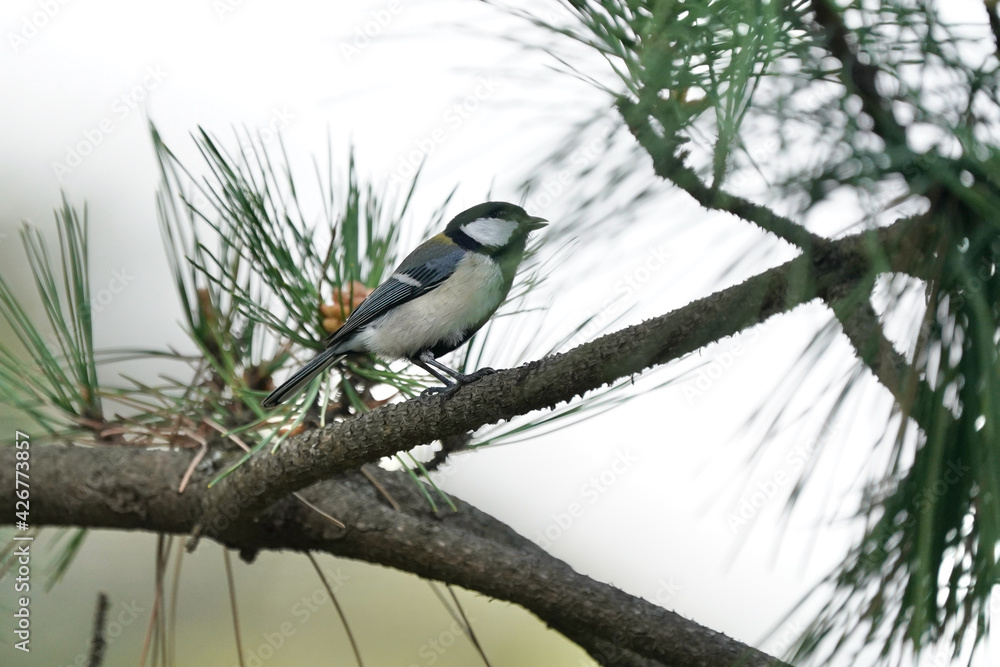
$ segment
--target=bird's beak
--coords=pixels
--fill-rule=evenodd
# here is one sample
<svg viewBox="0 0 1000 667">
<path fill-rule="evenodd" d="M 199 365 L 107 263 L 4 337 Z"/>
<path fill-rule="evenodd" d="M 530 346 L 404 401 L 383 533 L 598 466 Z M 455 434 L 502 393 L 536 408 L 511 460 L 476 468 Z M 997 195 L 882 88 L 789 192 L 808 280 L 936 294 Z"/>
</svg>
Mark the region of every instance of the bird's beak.
<svg viewBox="0 0 1000 667">
<path fill-rule="evenodd" d="M 548 222 L 546 219 L 539 217 L 535 217 L 531 216 L 533 217 L 528 217 L 525 221 L 525 225 L 529 231 L 533 231 L 541 228 L 547 226 Z"/>
</svg>

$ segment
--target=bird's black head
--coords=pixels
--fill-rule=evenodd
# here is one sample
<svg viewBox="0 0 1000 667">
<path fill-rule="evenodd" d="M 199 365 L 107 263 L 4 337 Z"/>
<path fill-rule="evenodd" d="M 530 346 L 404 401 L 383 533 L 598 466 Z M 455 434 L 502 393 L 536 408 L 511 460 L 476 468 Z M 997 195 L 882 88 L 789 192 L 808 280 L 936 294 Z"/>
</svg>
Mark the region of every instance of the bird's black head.
<svg viewBox="0 0 1000 667">
<path fill-rule="evenodd" d="M 483 248 L 491 250 L 500 250 L 517 243 L 523 244 L 529 232 L 545 226 L 547 221 L 539 217 L 531 216 L 519 206 L 505 202 L 487 202 L 470 208 L 464 211 L 451 220 L 445 230 L 445 234 L 458 244 L 471 250 Z"/>
</svg>

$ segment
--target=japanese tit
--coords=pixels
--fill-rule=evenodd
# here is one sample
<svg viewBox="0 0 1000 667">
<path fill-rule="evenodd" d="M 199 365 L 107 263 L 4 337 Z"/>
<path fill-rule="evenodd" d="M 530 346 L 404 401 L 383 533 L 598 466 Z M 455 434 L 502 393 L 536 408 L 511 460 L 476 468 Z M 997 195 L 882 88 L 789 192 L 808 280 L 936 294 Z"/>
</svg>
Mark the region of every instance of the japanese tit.
<svg viewBox="0 0 1000 667">
<path fill-rule="evenodd" d="M 528 215 L 523 208 L 506 202 L 486 202 L 464 211 L 451 220 L 443 232 L 422 243 L 405 258 L 388 280 L 377 287 L 348 317 L 342 326 L 325 340 L 326 349 L 265 398 L 261 405 L 268 409 L 283 402 L 328 368 L 350 353 L 370 353 L 384 359 L 408 359 L 448 386 L 470 382 L 494 371 L 486 369 L 464 376 L 436 359 L 458 348 L 488 321 L 506 298 L 524 254 L 529 233 L 547 225 L 544 219 Z"/>
</svg>

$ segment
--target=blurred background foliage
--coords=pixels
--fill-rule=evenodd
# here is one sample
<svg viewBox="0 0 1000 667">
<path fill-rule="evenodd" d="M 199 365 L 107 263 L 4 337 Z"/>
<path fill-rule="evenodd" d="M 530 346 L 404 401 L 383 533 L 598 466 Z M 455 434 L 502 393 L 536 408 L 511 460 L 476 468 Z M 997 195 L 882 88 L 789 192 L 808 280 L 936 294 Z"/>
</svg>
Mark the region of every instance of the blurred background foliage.
<svg viewBox="0 0 1000 667">
<path fill-rule="evenodd" d="M 561 69 L 606 93 L 607 112 L 577 121 L 574 136 L 611 118 L 616 138 L 599 160 L 576 167 L 571 140 L 539 162 L 521 186 L 526 201 L 538 196 L 546 171 L 572 171 L 571 180 L 603 184 L 574 199 L 575 210 L 547 239 L 548 243 L 600 244 L 643 213 L 657 187 L 636 174 L 651 161 L 658 176 L 686 191 L 704 206 L 729 211 L 807 254 L 844 235 L 906 222 L 913 225 L 912 249 L 872 249 L 879 261 L 857 308 L 875 307 L 902 360 L 895 404 L 872 448 L 873 471 L 860 484 L 865 528 L 844 563 L 816 590 L 820 610 L 794 647 L 793 659 L 820 664 L 874 646 L 885 663 L 907 664 L 934 642 L 946 642 L 955 656 L 968 655 L 987 634 L 1000 537 L 1000 462 L 995 454 L 1000 403 L 998 232 L 1000 208 L 997 77 L 1000 24 L 994 4 L 985 3 L 975 21 L 957 18 L 938 2 L 828 2 L 566 0 L 544 14 L 519 5 L 495 2 L 535 27 L 512 38 L 551 54 Z M 320 424 L 420 392 L 423 379 L 370 358 L 350 363 L 274 419 L 257 404 L 278 374 L 308 356 L 364 290 L 375 286 L 404 250 L 397 245 L 420 173 L 397 200 L 360 179 L 350 153 L 345 180 L 335 183 L 333 150 L 310 187 L 283 157 L 247 136 L 230 143 L 203 131 L 194 136 L 203 164 L 183 166 L 153 128 L 153 140 L 163 182 L 157 202 L 167 252 L 195 355 L 152 349 L 94 350 L 87 262 L 87 213 L 64 200 L 56 215 L 60 241 L 58 260 L 30 226 L 22 234 L 45 320 L 35 321 L 7 283 L 0 281 L 0 307 L 23 349 L 0 347 L 0 393 L 55 440 L 201 448 L 210 440 L 223 447 L 275 447 L 298 426 Z M 459 447 L 514 441 L 600 412 L 655 386 L 656 382 L 632 386 L 626 383 L 551 414 L 484 431 Z M 169 357 L 187 370 L 157 387 L 124 378 L 125 386 L 106 386 L 96 380 L 99 363 Z M 843 325 L 838 313 L 829 312 L 828 325 L 799 361 L 803 374 L 822 356 Z M 504 347 L 486 328 L 462 354 L 472 367 Z M 524 299 L 545 273 L 537 263 L 525 270 L 507 314 L 530 307 Z M 719 263 L 720 275 L 776 255 L 773 244 L 759 244 L 730 265 Z M 562 349 L 592 322 L 586 319 L 568 327 L 565 338 L 530 357 Z M 446 220 L 449 196 L 427 223 L 428 233 Z M 834 413 L 845 405 L 853 385 L 850 379 L 841 385 Z M 76 534 L 65 546 L 59 572 L 83 538 Z M 319 210 L 299 202 L 306 187 L 314 188 Z M 504 351 L 507 360 L 528 357 L 528 348 Z M 423 463 L 410 455 L 398 464 L 419 471 Z"/>
</svg>

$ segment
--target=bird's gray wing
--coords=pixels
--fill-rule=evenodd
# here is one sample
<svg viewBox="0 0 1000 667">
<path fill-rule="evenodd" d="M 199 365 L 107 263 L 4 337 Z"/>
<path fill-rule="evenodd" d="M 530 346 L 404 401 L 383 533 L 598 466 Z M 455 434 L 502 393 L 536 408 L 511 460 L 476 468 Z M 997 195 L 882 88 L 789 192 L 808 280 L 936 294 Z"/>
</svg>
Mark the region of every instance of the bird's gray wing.
<svg viewBox="0 0 1000 667">
<path fill-rule="evenodd" d="M 405 258 L 390 278 L 376 288 L 349 316 L 344 325 L 325 340 L 326 347 L 330 348 L 346 340 L 376 319 L 392 309 L 432 290 L 453 274 L 459 263 L 466 253 L 460 248 L 455 248 L 430 260 L 420 255 L 427 255 L 419 248 Z"/>
</svg>

